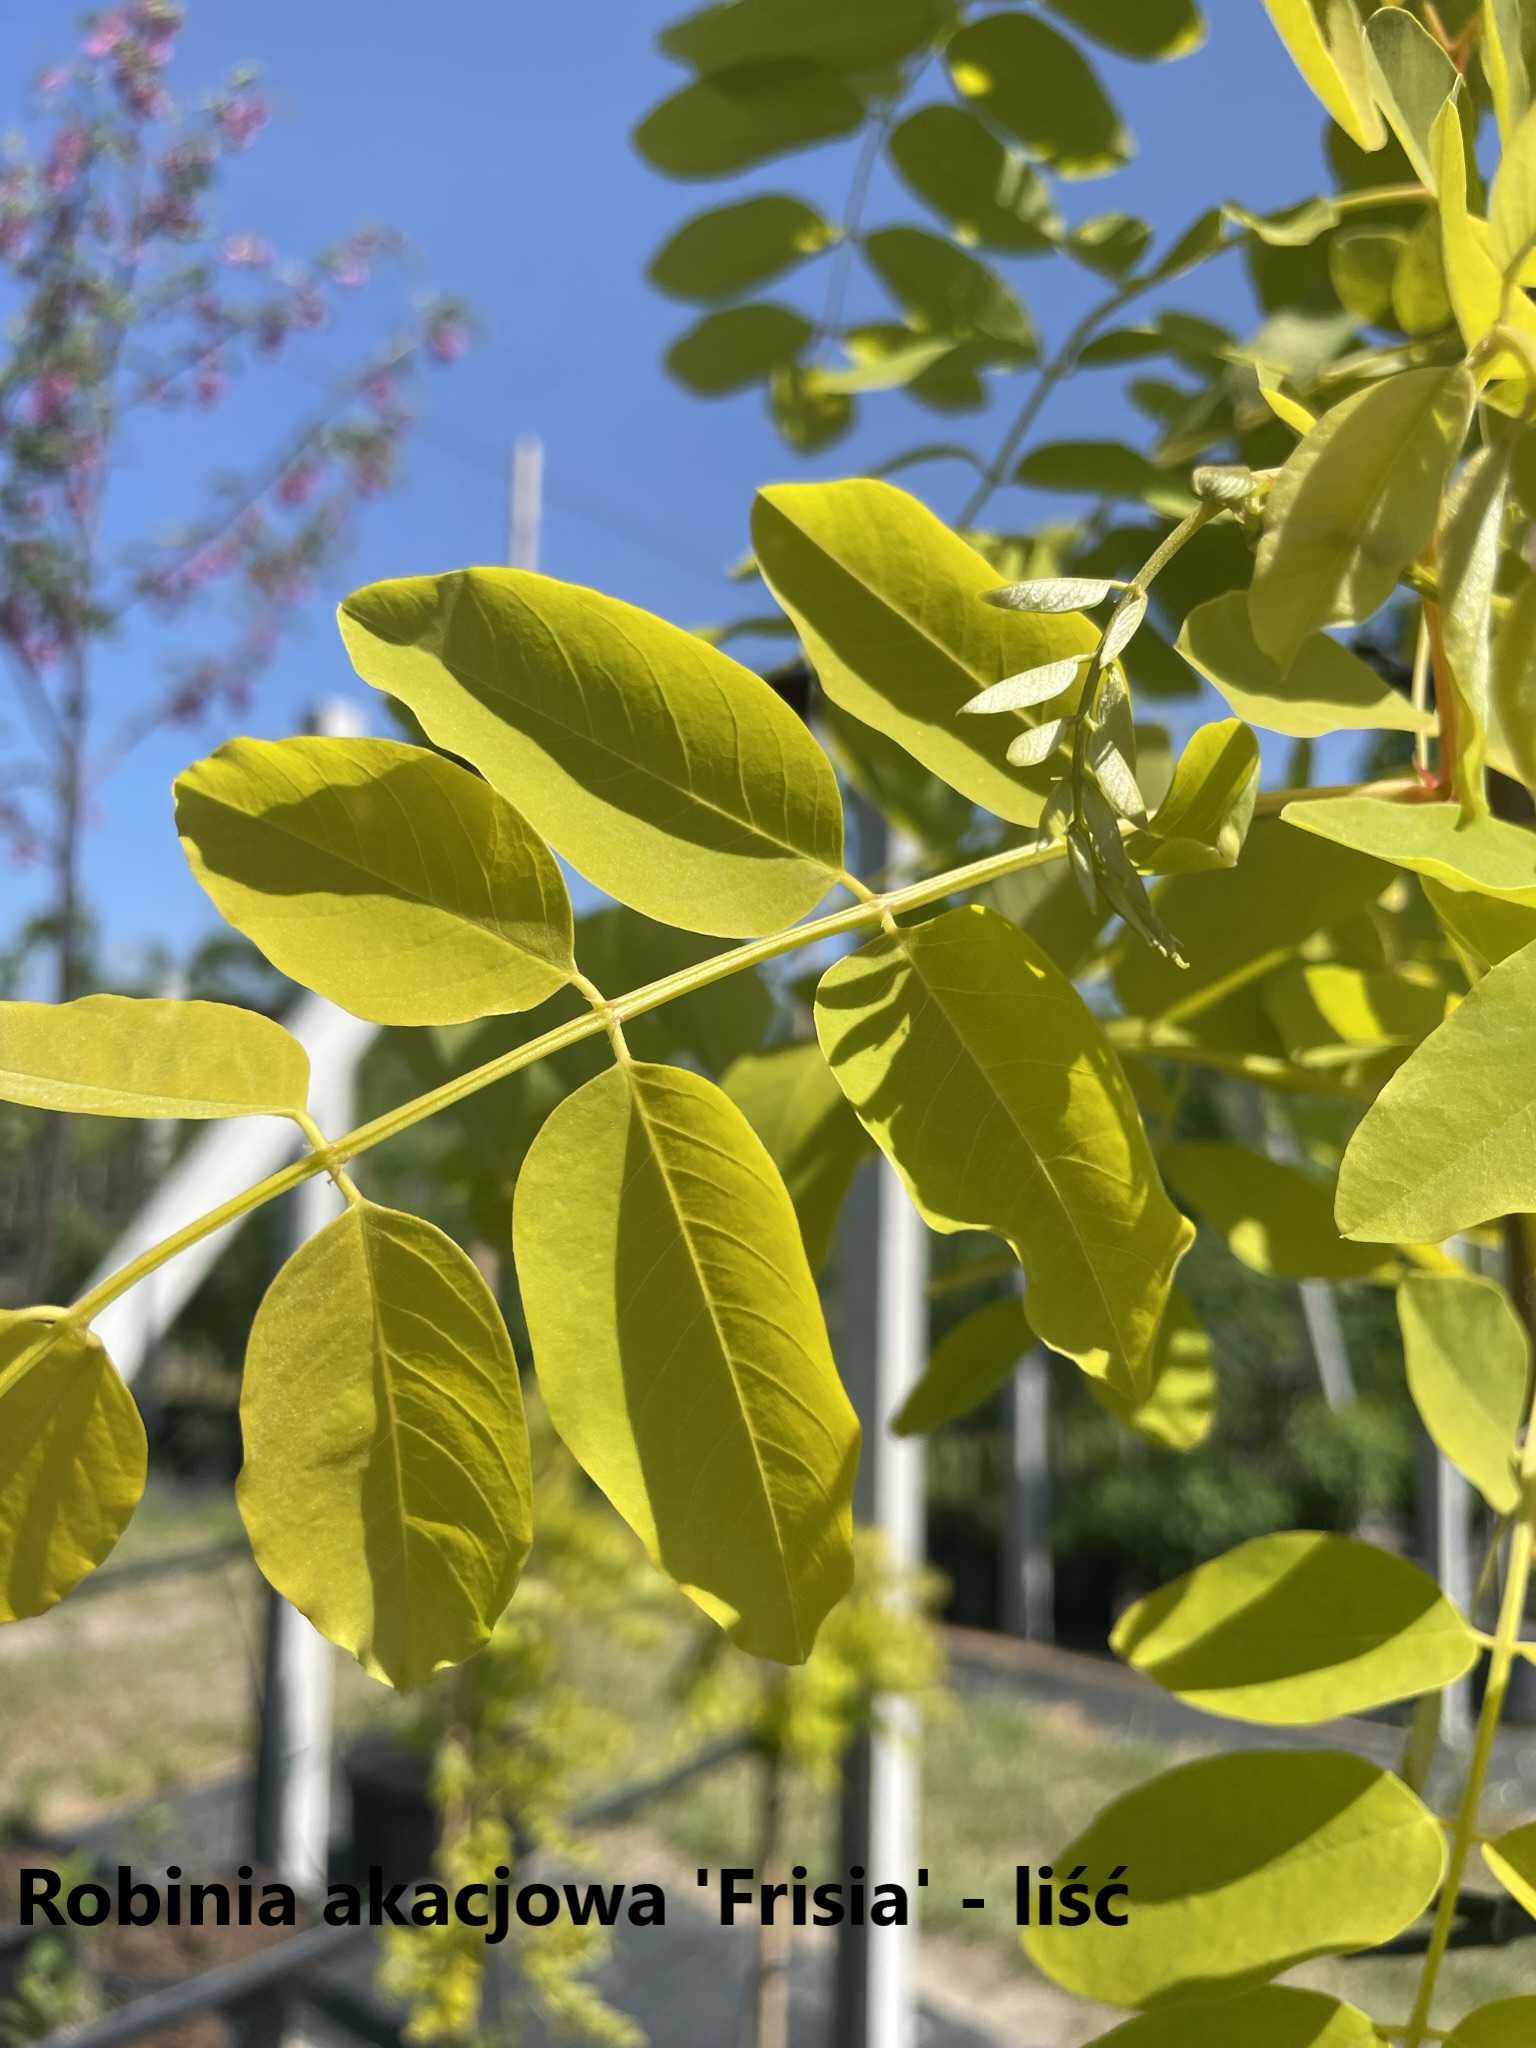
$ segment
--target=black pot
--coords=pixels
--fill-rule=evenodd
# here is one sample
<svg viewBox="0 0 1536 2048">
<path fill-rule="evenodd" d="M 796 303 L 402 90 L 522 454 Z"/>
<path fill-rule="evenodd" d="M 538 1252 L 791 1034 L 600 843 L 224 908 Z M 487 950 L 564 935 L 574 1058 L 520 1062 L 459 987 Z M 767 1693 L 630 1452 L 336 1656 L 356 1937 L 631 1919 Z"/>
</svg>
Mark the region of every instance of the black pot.
<svg viewBox="0 0 1536 2048">
<path fill-rule="evenodd" d="M 371 1868 L 380 1869 L 385 1883 L 415 1883 L 429 1874 L 441 1837 L 440 1820 L 431 1790 L 431 1755 L 387 1735 L 362 1737 L 348 1749 L 343 1762 L 350 1792 L 352 1816 L 349 1858 L 354 1879 L 365 1881 Z"/>
</svg>

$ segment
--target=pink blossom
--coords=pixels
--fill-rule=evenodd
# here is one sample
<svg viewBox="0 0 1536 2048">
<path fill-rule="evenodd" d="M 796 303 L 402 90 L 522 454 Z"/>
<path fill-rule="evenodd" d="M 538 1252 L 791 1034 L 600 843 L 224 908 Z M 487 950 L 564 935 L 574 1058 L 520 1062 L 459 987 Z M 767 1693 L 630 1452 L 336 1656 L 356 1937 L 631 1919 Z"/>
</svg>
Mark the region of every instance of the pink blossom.
<svg viewBox="0 0 1536 2048">
<path fill-rule="evenodd" d="M 355 247 L 342 252 L 331 264 L 331 273 L 336 283 L 345 288 L 358 288 L 368 283 L 370 274 L 368 265 Z"/>
<path fill-rule="evenodd" d="M 227 390 L 227 380 L 220 355 L 216 353 L 200 364 L 197 370 L 194 382 L 195 395 L 199 403 L 205 407 L 215 406 L 223 399 Z"/>
<path fill-rule="evenodd" d="M 400 394 L 397 380 L 387 371 L 376 371 L 365 378 L 361 387 L 363 393 L 374 407 L 381 413 L 392 414 L 399 410 Z"/>
<path fill-rule="evenodd" d="M 234 267 L 265 267 L 272 262 L 274 255 L 272 245 L 261 237 L 251 234 L 228 236 L 223 245 L 224 261 Z"/>
<path fill-rule="evenodd" d="M 120 11 L 113 11 L 97 18 L 85 38 L 82 46 L 86 57 L 99 59 L 110 55 L 129 36 L 130 28 L 126 15 Z"/>
<path fill-rule="evenodd" d="M 216 119 L 221 132 L 228 144 L 237 151 L 247 148 L 264 129 L 270 119 L 270 109 L 260 97 L 249 93 L 238 93 L 230 96 L 217 110 Z"/>
<path fill-rule="evenodd" d="M 45 96 L 53 96 L 64 90 L 70 82 L 72 74 L 68 66 L 53 66 L 46 70 L 39 80 L 39 89 Z"/>
<path fill-rule="evenodd" d="M 302 461 L 294 464 L 287 470 L 279 481 L 276 494 L 280 503 L 290 507 L 298 507 L 307 503 L 313 494 L 318 472 L 314 462 Z"/>
<path fill-rule="evenodd" d="M 442 314 L 434 317 L 427 326 L 426 339 L 429 351 L 436 360 L 444 364 L 458 362 L 466 354 L 470 344 L 469 332 L 463 321 L 451 315 Z"/>
<path fill-rule="evenodd" d="M 48 371 L 31 386 L 30 412 L 33 423 L 43 427 L 55 425 L 65 415 L 76 388 L 76 380 L 69 373 L 61 371 Z"/>
<path fill-rule="evenodd" d="M 88 138 L 84 129 L 73 126 L 61 130 L 55 139 L 44 172 L 45 184 L 53 193 L 63 193 L 77 180 L 88 154 Z"/>
</svg>

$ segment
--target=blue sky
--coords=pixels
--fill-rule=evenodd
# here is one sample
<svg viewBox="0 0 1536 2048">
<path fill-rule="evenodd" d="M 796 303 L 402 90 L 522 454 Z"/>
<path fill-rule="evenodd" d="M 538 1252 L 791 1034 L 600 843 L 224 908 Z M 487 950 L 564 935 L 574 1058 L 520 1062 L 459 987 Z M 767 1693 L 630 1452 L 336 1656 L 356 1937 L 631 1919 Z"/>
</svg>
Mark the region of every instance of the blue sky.
<svg viewBox="0 0 1536 2048">
<path fill-rule="evenodd" d="M 807 464 L 785 453 L 753 395 L 704 403 L 670 385 L 659 358 L 691 316 L 646 285 L 645 261 L 673 225 L 722 197 L 720 186 L 668 184 L 632 155 L 629 128 L 681 75 L 651 47 L 655 30 L 680 10 L 651 0 L 568 0 L 556 8 L 520 0 L 444 0 L 429 10 L 354 0 L 194 0 L 172 81 L 189 100 L 243 60 L 261 63 L 277 118 L 229 183 L 221 225 L 259 233 L 298 256 L 369 220 L 400 227 L 418 253 L 422 279 L 465 293 L 478 307 L 486 337 L 466 364 L 428 381 L 402 489 L 370 508 L 338 586 L 305 609 L 243 730 L 278 736 L 327 694 L 360 696 L 331 624 L 334 600 L 361 581 L 503 558 L 508 450 L 518 432 L 538 432 L 549 450 L 544 565 L 551 573 L 600 586 L 688 625 L 729 616 L 741 604 L 720 571 L 743 548 L 753 486 L 781 476 L 853 474 L 899 446 L 961 430 L 979 447 L 994 445 L 1017 398 L 1004 387 L 991 412 L 950 423 L 896 398 L 871 403 L 859 435 Z M 1165 68 L 1098 59 L 1141 147 L 1124 173 L 1065 189 L 1072 218 L 1122 207 L 1171 234 L 1218 197 L 1267 208 L 1317 189 L 1321 122 L 1255 0 L 1211 0 L 1212 36 L 1199 55 Z M 214 922 L 183 864 L 170 818 L 169 781 L 184 763 L 228 733 L 172 731 L 144 745 L 104 788 L 87 860 L 88 887 L 121 965 L 151 937 L 182 944 Z M 115 529 L 141 533 L 186 504 L 225 427 L 211 439 L 142 437 L 116 486 Z M 0 91 L 7 114 L 24 106 L 28 81 L 71 44 L 75 10 L 50 0 L 26 0 L 0 18 Z M 259 398 L 230 413 L 263 445 L 272 430 L 314 407 L 326 366 L 348 362 L 345 328 L 267 374 Z M 1059 336 L 1101 287 L 1049 259 L 1011 271 L 1047 339 Z M 840 213 L 851 167 L 843 146 L 766 167 L 752 181 L 764 189 L 800 191 Z M 1104 378 L 1065 392 L 1041 427 L 1045 436 L 1133 431 Z M 132 635 L 100 656 L 100 690 L 127 699 L 152 682 L 153 645 Z M 1175 289 L 1173 304 L 1230 315 L 1231 276 L 1216 271 Z M 952 512 L 957 472 L 929 467 L 903 480 Z M 877 185 L 869 222 L 918 215 L 914 201 Z M 13 915 L 35 907 L 39 891 L 23 876 L 8 893 Z M 814 309 L 822 285 L 813 271 L 802 289 Z M 1022 523 L 1030 504 L 1016 492 L 1009 519 Z"/>
</svg>

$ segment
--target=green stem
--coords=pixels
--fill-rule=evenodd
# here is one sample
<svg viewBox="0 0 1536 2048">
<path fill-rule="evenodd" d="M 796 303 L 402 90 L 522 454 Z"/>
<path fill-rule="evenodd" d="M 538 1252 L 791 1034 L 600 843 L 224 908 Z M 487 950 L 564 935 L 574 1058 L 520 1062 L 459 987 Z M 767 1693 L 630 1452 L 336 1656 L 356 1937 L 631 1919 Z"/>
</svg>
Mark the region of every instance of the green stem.
<svg viewBox="0 0 1536 2048">
<path fill-rule="evenodd" d="M 888 928 L 896 917 L 981 888 L 1004 877 L 1065 858 L 1065 843 L 1059 841 L 1006 848 L 944 873 L 881 894 L 865 892 L 856 903 L 776 934 L 749 942 L 610 1000 L 586 982 L 589 1012 L 554 1027 L 473 1070 L 441 1084 L 332 1141 L 319 1143 L 309 1154 L 261 1180 L 139 1255 L 73 1304 L 66 1318 L 81 1326 L 174 1256 L 322 1172 L 339 1173 L 342 1165 L 505 1078 L 603 1031 L 620 1048 L 623 1024 L 678 999 L 784 955 L 876 925 Z M 1393 796 L 1411 794 L 1418 785 L 1398 779 L 1321 793 Z M 1320 793 L 1285 790 L 1262 794 L 1257 807 L 1259 815 L 1275 815 L 1299 795 Z"/>
<path fill-rule="evenodd" d="M 1530 1581 L 1535 1533 L 1529 1519 L 1522 1518 L 1513 1535 L 1505 1588 L 1470 1768 L 1456 1819 L 1447 1868 L 1417 1996 L 1406 2034 L 1406 2048 L 1420 2048 L 1432 2035 L 1429 2023 L 1440 1972 L 1454 1923 L 1462 1881 L 1478 1836 L 1478 1817 L 1516 1656 Z"/>
</svg>

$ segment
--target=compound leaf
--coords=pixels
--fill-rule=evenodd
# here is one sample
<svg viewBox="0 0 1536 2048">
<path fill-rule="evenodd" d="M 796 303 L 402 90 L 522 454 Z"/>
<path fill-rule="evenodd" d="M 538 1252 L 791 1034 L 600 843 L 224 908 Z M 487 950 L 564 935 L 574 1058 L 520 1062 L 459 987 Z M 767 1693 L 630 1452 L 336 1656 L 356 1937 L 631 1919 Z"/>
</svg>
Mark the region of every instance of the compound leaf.
<svg viewBox="0 0 1536 2048">
<path fill-rule="evenodd" d="M 727 299 L 772 280 L 835 243 L 841 232 L 815 209 L 796 197 L 765 193 L 694 217 L 677 230 L 652 260 L 648 273 L 651 283 L 676 298 L 706 303 Z"/>
<path fill-rule="evenodd" d="M 794 365 L 815 331 L 810 321 L 793 308 L 761 301 L 722 309 L 708 314 L 674 343 L 667 355 L 667 368 L 675 379 L 698 396 L 721 396 L 766 380 L 773 372 Z"/>
<path fill-rule="evenodd" d="M 564 880 L 548 848 L 508 801 L 476 776 L 427 749 L 383 740 L 295 737 L 283 741 L 233 740 L 176 781 L 177 826 L 194 875 L 224 916 L 286 974 L 359 1016 L 382 1024 L 447 1025 L 533 1008 L 567 983 L 573 972 L 571 910 Z"/>
<path fill-rule="evenodd" d="M 438 745 L 469 760 L 598 888 L 656 919 L 722 937 L 748 936 L 785 927 L 812 908 L 836 878 L 843 858 L 841 804 L 832 767 L 793 711 L 760 678 L 689 633 L 623 602 L 528 571 L 476 569 L 370 585 L 345 601 L 342 634 L 360 675 L 405 702 Z"/>
<path fill-rule="evenodd" d="M 1173 1274 L 1193 1235 L 1162 1189 L 1133 1097 L 1097 1022 L 1070 983 L 1034 944 L 993 912 L 972 906 L 878 939 L 830 968 L 818 988 L 815 1016 L 822 1049 L 865 1126 L 894 1164 L 926 1221 L 936 1230 L 990 1229 L 1011 1243 L 1028 1276 L 1027 1317 L 1043 1342 L 1138 1399 L 1150 1389 L 1150 1358 Z"/>
<path fill-rule="evenodd" d="M 1135 1603 L 1116 1624 L 1110 1646 L 1132 1666 L 1195 1707 L 1235 1719 L 1271 1725 L 1304 1725 L 1364 1712 L 1449 1685 L 1469 1672 L 1479 1655 L 1479 1640 L 1427 1573 L 1402 1558 L 1354 1538 L 1308 1530 L 1255 1538 Z"/>
<path fill-rule="evenodd" d="M 495 1301 L 474 1263 L 452 1240 L 424 1220 L 364 1201 L 356 1203 L 294 1253 L 268 1290 L 252 1326 L 240 1402 L 245 1461 L 237 1489 L 240 1508 L 258 1565 L 271 1584 L 374 1675 L 395 1686 L 410 1687 L 481 1649 L 511 1598 L 532 1538 L 530 1459 L 516 1357 Z"/>
<path fill-rule="evenodd" d="M 851 1506 L 859 1428 L 836 1373 L 796 1214 L 771 1160 L 742 1113 L 715 1085 L 683 1069 L 633 1062 L 597 1076 L 557 1107 L 528 1154 L 514 1200 L 514 1251 L 542 1394 L 561 1439 L 641 1539 L 654 1561 L 749 1652 L 792 1664 L 808 1656 L 822 1619 L 852 1583 Z"/>
<path fill-rule="evenodd" d="M 959 241 L 1022 255 L 1049 250 L 1060 237 L 1062 225 L 1048 186 L 1023 153 L 1009 147 L 977 116 L 963 107 L 940 104 L 919 109 L 895 127 L 888 146 L 893 163 L 912 190 L 946 221 Z"/>
<path fill-rule="evenodd" d="M 52 1608 L 111 1553 L 142 1497 L 147 1471 L 147 1441 L 137 1406 L 99 1341 L 90 1332 L 68 1323 L 0 1310 L 0 1623 L 28 1619 Z"/>
<path fill-rule="evenodd" d="M 251 1115 L 292 1116 L 306 1109 L 310 1063 L 301 1045 L 278 1024 L 252 1011 L 221 1003 L 92 995 L 66 1003 L 0 1002 L 0 1100 L 56 1112 L 155 1119 L 212 1119 Z"/>
</svg>

